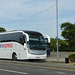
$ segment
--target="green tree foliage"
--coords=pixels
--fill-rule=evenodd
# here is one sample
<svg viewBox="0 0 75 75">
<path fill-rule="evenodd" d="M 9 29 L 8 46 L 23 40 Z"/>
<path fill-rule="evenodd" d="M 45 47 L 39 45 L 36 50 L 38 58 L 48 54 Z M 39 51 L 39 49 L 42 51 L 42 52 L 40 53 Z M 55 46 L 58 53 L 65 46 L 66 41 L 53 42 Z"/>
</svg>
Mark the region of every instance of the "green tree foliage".
<svg viewBox="0 0 75 75">
<path fill-rule="evenodd" d="M 70 45 L 68 44 L 70 43 L 64 40 L 58 39 L 59 45 L 58 44 L 59 50 L 60 51 L 71 51 L 69 48 Z M 51 39 L 50 47 L 51 51 L 57 51 L 57 44 L 56 39 L 52 38 Z"/>
<path fill-rule="evenodd" d="M 67 42 L 64 40 L 58 39 L 59 45 L 59 51 L 65 51 L 65 47 L 67 46 Z"/>
<path fill-rule="evenodd" d="M 51 51 L 56 51 L 56 39 L 53 38 L 49 39 L 51 40 L 50 45 Z"/>
<path fill-rule="evenodd" d="M 74 43 L 75 45 L 75 24 L 74 24 L 67 22 L 66 23 L 62 23 L 61 26 L 62 34 L 61 34 L 64 38 L 70 45 L 70 48 L 74 50 L 74 45 L 75 47 Z"/>
<path fill-rule="evenodd" d="M 5 28 L 0 27 L 0 32 L 5 32 L 6 31 Z"/>
</svg>

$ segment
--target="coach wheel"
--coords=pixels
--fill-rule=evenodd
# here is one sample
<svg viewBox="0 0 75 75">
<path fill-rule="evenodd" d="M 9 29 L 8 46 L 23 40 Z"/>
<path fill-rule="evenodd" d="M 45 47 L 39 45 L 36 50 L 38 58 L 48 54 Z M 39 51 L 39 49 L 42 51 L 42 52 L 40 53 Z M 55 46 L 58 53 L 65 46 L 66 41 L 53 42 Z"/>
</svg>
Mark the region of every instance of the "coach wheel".
<svg viewBox="0 0 75 75">
<path fill-rule="evenodd" d="M 13 53 L 12 56 L 12 60 L 17 60 L 17 57 L 16 53 Z"/>
</svg>

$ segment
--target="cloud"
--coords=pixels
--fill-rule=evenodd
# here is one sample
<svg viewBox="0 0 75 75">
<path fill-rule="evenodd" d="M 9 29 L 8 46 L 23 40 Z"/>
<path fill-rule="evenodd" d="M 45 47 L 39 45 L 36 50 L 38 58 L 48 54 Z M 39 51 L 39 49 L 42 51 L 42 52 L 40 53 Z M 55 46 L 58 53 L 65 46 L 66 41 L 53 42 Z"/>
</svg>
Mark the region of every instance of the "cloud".
<svg viewBox="0 0 75 75">
<path fill-rule="evenodd" d="M 62 0 L 59 0 L 59 21 L 60 23 L 67 22 L 73 22 L 74 24 L 75 20 L 75 16 L 74 18 L 75 14 L 75 10 L 74 9 L 75 5 L 75 1 L 73 0 L 64 0 L 66 1 Z"/>
<path fill-rule="evenodd" d="M 56 0 L 0 0 L 0 23 L 1 21 L 5 22 L 4 21 L 8 22 L 9 21 L 13 21 L 25 18 L 26 17 L 28 17 L 36 14 L 43 10 L 44 10 L 55 4 Z M 23 29 L 36 30 L 36 26 L 35 28 L 34 25 L 37 26 L 38 26 L 38 30 L 43 33 L 51 35 L 51 37 L 55 37 L 56 35 L 56 8 L 54 5 L 54 7 L 46 11 L 41 14 L 38 15 L 34 17 L 28 18 L 30 19 L 24 20 L 16 23 L 6 24 L 1 26 L 3 26 L 7 28 L 7 30 L 16 29 L 21 29 L 21 30 Z M 58 6 L 59 12 L 58 10 L 59 24 L 60 24 L 64 22 L 69 21 L 74 22 L 75 20 L 75 11 L 74 9 L 75 5 L 75 1 L 73 0 L 58 0 L 58 4 L 59 8 Z M 59 33 L 60 31 L 61 33 L 60 29 L 59 27 Z M 60 33 L 58 34 L 61 35 Z"/>
<path fill-rule="evenodd" d="M 0 0 L 0 16 L 6 18 L 4 17 L 9 18 L 11 18 L 12 16 L 12 18 L 16 16 L 18 14 L 22 14 L 23 10 L 24 12 L 24 7 L 27 7 L 27 5 L 23 5 L 24 0 L 20 1 L 22 0 L 17 1 L 19 0 L 1 0 L 3 1 Z"/>
<path fill-rule="evenodd" d="M 70 18 L 69 17 L 61 19 L 62 20 L 61 23 L 68 22 L 75 23 L 75 18 L 71 18 L 70 16 Z"/>
<path fill-rule="evenodd" d="M 66 11 L 70 11 L 74 10 L 75 11 L 74 9 L 75 5 L 75 1 L 73 0 L 64 0 L 66 1 L 63 0 L 59 0 L 58 4 L 59 2 L 58 6 L 59 4 L 59 8 L 60 10 L 58 11 L 64 11 L 62 10 Z"/>
<path fill-rule="evenodd" d="M 50 5 L 49 0 L 45 1 L 45 0 L 40 1 L 40 0 L 37 1 L 33 0 L 0 0 L 0 17 L 5 18 L 13 19 L 16 18 L 21 18 L 33 15 L 38 12 L 40 12 L 40 11 L 45 9 L 50 6 L 49 3 Z M 53 3 L 52 1 L 51 6 Z M 43 1 L 43 2 L 42 3 L 42 1 Z"/>
</svg>

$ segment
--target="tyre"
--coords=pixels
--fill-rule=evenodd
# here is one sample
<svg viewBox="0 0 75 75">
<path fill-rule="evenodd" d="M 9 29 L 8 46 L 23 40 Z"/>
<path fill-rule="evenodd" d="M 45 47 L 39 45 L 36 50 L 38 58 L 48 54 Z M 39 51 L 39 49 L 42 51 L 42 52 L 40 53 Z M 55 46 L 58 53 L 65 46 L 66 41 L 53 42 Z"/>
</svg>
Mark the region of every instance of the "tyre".
<svg viewBox="0 0 75 75">
<path fill-rule="evenodd" d="M 16 53 L 13 53 L 12 56 L 12 60 L 16 60 L 15 61 L 17 60 L 17 56 Z"/>
</svg>

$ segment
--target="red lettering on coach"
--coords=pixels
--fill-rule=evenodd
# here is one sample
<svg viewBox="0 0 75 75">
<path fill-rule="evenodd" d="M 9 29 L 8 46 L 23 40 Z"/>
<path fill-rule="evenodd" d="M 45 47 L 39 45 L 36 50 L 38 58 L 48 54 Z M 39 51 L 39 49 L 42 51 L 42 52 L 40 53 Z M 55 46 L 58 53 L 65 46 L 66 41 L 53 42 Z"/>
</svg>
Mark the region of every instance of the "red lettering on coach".
<svg viewBox="0 0 75 75">
<path fill-rule="evenodd" d="M 13 48 L 13 44 L 2 44 L 2 48 Z"/>
</svg>

